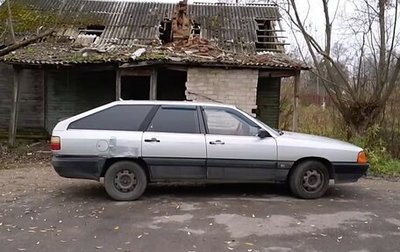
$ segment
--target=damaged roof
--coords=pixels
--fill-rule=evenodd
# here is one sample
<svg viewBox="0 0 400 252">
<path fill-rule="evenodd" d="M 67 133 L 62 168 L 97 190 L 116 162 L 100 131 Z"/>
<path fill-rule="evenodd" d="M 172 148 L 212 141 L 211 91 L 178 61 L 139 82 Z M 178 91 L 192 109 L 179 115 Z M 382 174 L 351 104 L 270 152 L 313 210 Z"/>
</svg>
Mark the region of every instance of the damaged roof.
<svg viewBox="0 0 400 252">
<path fill-rule="evenodd" d="M 158 28 L 161 22 L 165 17 L 171 19 L 173 15 L 176 4 L 172 3 L 152 2 L 135 2 L 104 0 L 14 0 L 18 3 L 23 4 L 34 10 L 57 13 L 62 7 L 62 12 L 66 15 L 68 19 L 80 19 L 85 14 L 89 15 L 100 24 L 105 26 L 105 30 L 96 43 L 103 44 L 111 43 L 121 45 L 128 45 L 133 43 L 146 44 L 158 41 L 159 33 Z M 274 20 L 279 20 L 280 17 L 278 7 L 274 5 L 242 5 L 197 3 L 189 5 L 188 12 L 189 17 L 201 25 L 202 37 L 211 40 L 215 40 L 219 42 L 220 46 L 242 50 L 243 45 L 254 52 L 254 43 L 257 39 L 256 31 L 257 25 L 254 18 L 262 18 Z M 62 29 L 59 33 L 68 36 L 77 36 L 79 33 L 78 29 Z M 239 43 L 241 47 L 237 47 Z"/>
<path fill-rule="evenodd" d="M 163 46 L 149 46 L 145 47 L 127 46 L 91 47 L 77 47 L 71 42 L 66 41 L 53 43 L 49 41 L 32 44 L 26 47 L 15 51 L 5 56 L 3 60 L 11 64 L 52 65 L 98 64 L 101 63 L 128 63 L 132 65 L 153 64 L 160 64 L 165 63 L 174 64 L 197 65 L 211 65 L 238 67 L 252 67 L 270 69 L 281 69 L 300 70 L 309 68 L 303 62 L 292 58 L 286 54 L 278 53 L 269 53 L 267 52 L 254 54 L 232 53 L 219 48 L 203 38 L 198 41 L 192 41 L 191 44 L 171 44 Z"/>
<path fill-rule="evenodd" d="M 74 26 L 59 27 L 53 35 L 12 52 L 5 56 L 1 60 L 11 64 L 53 65 L 91 64 L 102 63 L 158 64 L 163 63 L 197 65 L 216 65 L 238 67 L 251 67 L 275 69 L 308 69 L 305 64 L 282 53 L 255 53 L 255 45 L 257 24 L 255 18 L 276 20 L 280 18 L 277 6 L 271 5 L 238 5 L 216 4 L 199 4 L 189 5 L 189 14 L 190 18 L 201 24 L 201 38 L 195 37 L 186 42 L 160 44 L 158 26 L 165 16 L 172 18 L 176 4 L 149 2 L 138 2 L 91 0 L 14 0 L 34 10 L 38 10 L 46 12 L 58 12 L 61 5 L 63 14 L 70 19 L 79 19 L 85 13 L 105 27 L 101 35 L 91 45 L 84 45 L 77 43 L 80 30 Z"/>
</svg>

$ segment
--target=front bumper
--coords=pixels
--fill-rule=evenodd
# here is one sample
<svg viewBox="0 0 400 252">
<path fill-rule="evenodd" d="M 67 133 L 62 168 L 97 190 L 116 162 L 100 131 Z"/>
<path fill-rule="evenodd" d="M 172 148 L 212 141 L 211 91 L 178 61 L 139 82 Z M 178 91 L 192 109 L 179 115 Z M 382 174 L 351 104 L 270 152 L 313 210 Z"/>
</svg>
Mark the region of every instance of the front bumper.
<svg viewBox="0 0 400 252">
<path fill-rule="evenodd" d="M 356 182 L 357 180 L 366 174 L 369 167 L 369 164 L 347 163 L 333 163 L 332 166 L 334 170 L 335 178 L 335 182 L 338 183 Z"/>
<path fill-rule="evenodd" d="M 97 157 L 91 157 L 69 156 L 52 156 L 52 164 L 55 170 L 61 177 L 70 178 L 89 179 L 99 181 L 103 167 L 105 162 L 105 158 Z"/>
</svg>

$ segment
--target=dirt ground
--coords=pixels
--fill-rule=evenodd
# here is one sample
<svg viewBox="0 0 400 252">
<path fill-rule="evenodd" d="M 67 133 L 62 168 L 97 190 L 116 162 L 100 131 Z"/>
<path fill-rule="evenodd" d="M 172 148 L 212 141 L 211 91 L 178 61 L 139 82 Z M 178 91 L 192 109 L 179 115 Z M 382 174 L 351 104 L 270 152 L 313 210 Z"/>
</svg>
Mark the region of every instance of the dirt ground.
<svg viewBox="0 0 400 252">
<path fill-rule="evenodd" d="M 398 251 L 400 247 L 400 183 L 376 179 L 362 179 L 357 183 L 332 187 L 326 196 L 317 200 L 300 200 L 292 197 L 283 185 L 153 185 L 148 188 L 141 200 L 133 202 L 116 202 L 109 199 L 101 183 L 92 181 L 65 179 L 58 176 L 46 160 L 20 165 L 20 168 L 0 170 L 0 251 L 187 251 L 381 251 Z"/>
</svg>

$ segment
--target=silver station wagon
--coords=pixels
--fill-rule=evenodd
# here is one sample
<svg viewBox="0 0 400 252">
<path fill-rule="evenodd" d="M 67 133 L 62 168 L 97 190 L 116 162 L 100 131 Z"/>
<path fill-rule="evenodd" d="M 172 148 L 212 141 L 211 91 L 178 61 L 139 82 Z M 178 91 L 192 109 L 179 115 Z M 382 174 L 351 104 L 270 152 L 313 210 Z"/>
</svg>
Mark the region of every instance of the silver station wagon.
<svg viewBox="0 0 400 252">
<path fill-rule="evenodd" d="M 340 182 L 355 182 L 367 172 L 368 166 L 367 159 L 362 149 L 349 143 L 324 137 L 288 132 L 282 132 L 273 129 L 234 106 L 208 103 L 152 101 L 120 101 L 110 103 L 59 122 L 53 130 L 51 145 L 53 154 L 52 163 L 58 174 L 63 177 L 99 180 L 103 177 L 105 188 L 110 197 L 116 200 L 134 200 L 139 198 L 145 190 L 148 183 L 185 181 L 206 182 L 270 182 L 287 183 L 295 196 L 307 199 L 322 197 L 327 190 L 331 179 Z"/>
</svg>

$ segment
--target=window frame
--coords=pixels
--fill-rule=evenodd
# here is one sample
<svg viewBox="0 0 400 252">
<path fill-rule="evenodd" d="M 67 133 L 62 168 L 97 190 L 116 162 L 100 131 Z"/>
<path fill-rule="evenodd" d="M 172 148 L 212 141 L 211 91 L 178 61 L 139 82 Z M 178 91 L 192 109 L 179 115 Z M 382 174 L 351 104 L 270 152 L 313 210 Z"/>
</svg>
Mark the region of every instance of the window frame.
<svg viewBox="0 0 400 252">
<path fill-rule="evenodd" d="M 205 128 L 201 124 L 202 119 L 200 115 L 199 106 L 193 105 L 188 105 L 190 104 L 186 105 L 159 105 L 152 115 L 145 127 L 144 132 L 160 133 L 179 134 L 205 134 Z M 159 110 L 164 109 L 162 108 L 166 109 L 187 110 L 193 110 L 196 114 L 195 118 L 196 124 L 197 132 L 193 133 L 179 132 L 175 132 L 155 131 L 150 131 L 149 128 L 153 120 L 157 114 Z"/>
<path fill-rule="evenodd" d="M 93 131 L 116 131 L 133 132 L 137 132 L 144 131 L 144 126 L 148 123 L 149 117 L 150 117 L 156 112 L 154 112 L 158 107 L 158 106 L 150 104 L 116 104 L 116 105 L 108 107 L 103 109 L 76 119 L 76 120 L 69 122 L 66 128 L 66 130 L 70 130 L 72 131 L 76 130 Z M 87 118 L 88 117 L 93 116 L 95 115 L 114 108 L 118 107 L 120 106 L 137 106 L 135 107 L 142 106 L 151 107 L 149 111 L 145 117 L 144 118 L 142 122 L 139 126 L 138 130 L 126 129 L 127 130 L 119 129 L 94 129 L 74 128 L 70 128 L 72 124 Z"/>
<path fill-rule="evenodd" d="M 250 135 L 236 135 L 228 134 L 230 135 L 224 134 L 214 134 L 210 133 L 205 113 L 206 108 L 207 109 L 222 110 L 229 114 L 229 113 L 234 115 L 246 123 L 250 126 L 260 128 L 258 129 L 263 129 L 263 127 L 262 127 L 245 116 L 238 111 L 234 109 L 230 108 L 213 106 L 201 106 L 201 112 L 206 134 L 211 135 L 231 136 L 244 137 L 253 137 Z"/>
</svg>

